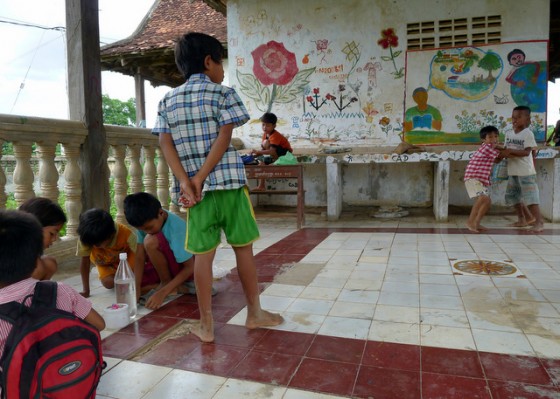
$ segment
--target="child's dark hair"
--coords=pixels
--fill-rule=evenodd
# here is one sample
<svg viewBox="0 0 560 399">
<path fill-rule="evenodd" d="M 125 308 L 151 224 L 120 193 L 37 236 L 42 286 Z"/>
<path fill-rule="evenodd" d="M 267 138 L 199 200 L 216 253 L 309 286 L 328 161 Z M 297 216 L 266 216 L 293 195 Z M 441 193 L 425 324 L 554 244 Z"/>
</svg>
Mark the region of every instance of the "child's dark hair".
<svg viewBox="0 0 560 399">
<path fill-rule="evenodd" d="M 519 54 L 524 56 L 522 57 L 526 57 L 525 53 L 522 50 L 518 49 L 514 49 L 508 53 L 507 56 L 508 63 L 511 63 L 511 57 L 516 54 Z"/>
<path fill-rule="evenodd" d="M 109 239 L 116 233 L 115 225 L 111 215 L 105 210 L 97 208 L 93 208 L 82 213 L 79 218 L 79 225 L 77 231 L 80 239 L 82 243 L 88 246 L 96 246 Z"/>
<path fill-rule="evenodd" d="M 0 210 L 0 281 L 4 284 L 12 284 L 30 277 L 36 266 L 37 260 L 43 253 L 43 231 L 39 221 L 34 215 L 17 210 Z"/>
<path fill-rule="evenodd" d="M 139 192 L 133 194 L 127 195 L 124 200 L 124 210 L 125 216 L 129 224 L 134 227 L 138 227 L 142 226 L 147 222 L 158 217 L 159 213 L 162 208 L 160 201 L 157 198 L 150 194 L 145 192 Z"/>
<path fill-rule="evenodd" d="M 523 105 L 519 105 L 521 106 L 517 106 L 512 110 L 515 111 L 524 111 L 528 113 L 529 115 L 531 114 L 531 110 L 530 107 Z"/>
<path fill-rule="evenodd" d="M 270 123 L 276 125 L 277 121 L 277 116 L 273 113 L 269 113 L 267 112 L 261 116 L 260 121 L 263 123 Z"/>
<path fill-rule="evenodd" d="M 37 218 L 43 227 L 63 225 L 68 220 L 59 204 L 47 198 L 39 197 L 35 197 L 24 202 L 19 208 L 19 210 L 32 214 L 37 217 Z"/>
<path fill-rule="evenodd" d="M 483 127 L 480 131 L 480 138 L 484 140 L 488 134 L 493 133 L 495 133 L 499 135 L 499 131 L 495 126 L 490 125 Z"/>
<path fill-rule="evenodd" d="M 178 68 L 186 80 L 192 75 L 198 73 L 204 73 L 206 69 L 205 66 L 205 57 L 209 55 L 214 62 L 221 63 L 224 55 L 224 47 L 217 39 L 204 33 L 193 32 L 189 32 L 178 38 L 175 47 L 175 61 Z"/>
</svg>

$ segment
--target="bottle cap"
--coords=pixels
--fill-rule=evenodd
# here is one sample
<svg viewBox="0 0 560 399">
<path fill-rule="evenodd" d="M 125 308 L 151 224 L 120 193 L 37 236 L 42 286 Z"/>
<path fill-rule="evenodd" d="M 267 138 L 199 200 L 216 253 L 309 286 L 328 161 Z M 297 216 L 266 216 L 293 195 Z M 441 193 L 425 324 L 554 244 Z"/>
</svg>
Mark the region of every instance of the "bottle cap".
<svg viewBox="0 0 560 399">
<path fill-rule="evenodd" d="M 127 254 L 125 253 L 119 253 L 119 260 L 126 260 L 127 258 Z"/>
</svg>

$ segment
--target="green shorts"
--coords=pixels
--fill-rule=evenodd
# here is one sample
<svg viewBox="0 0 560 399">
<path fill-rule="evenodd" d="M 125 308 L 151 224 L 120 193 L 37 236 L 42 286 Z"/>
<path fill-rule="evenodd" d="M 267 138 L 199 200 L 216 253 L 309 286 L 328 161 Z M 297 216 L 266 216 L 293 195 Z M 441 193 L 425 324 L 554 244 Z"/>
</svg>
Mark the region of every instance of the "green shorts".
<svg viewBox="0 0 560 399">
<path fill-rule="evenodd" d="M 234 247 L 242 247 L 250 244 L 259 238 L 259 232 L 247 187 L 243 187 L 235 190 L 220 190 L 205 192 L 203 200 L 195 206 L 187 210 L 187 230 L 185 242 L 185 247 L 188 252 L 195 254 L 203 254 L 213 251 L 221 242 L 221 231 L 224 231 L 227 242 Z"/>
</svg>

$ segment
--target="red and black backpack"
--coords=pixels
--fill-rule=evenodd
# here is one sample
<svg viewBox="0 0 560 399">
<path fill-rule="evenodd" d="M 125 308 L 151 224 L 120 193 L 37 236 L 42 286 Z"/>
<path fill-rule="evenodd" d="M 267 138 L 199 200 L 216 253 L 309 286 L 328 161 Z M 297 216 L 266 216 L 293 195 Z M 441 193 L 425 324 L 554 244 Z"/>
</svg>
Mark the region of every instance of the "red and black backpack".
<svg viewBox="0 0 560 399">
<path fill-rule="evenodd" d="M 0 381 L 2 392 L 2 398 L 16 399 L 39 398 L 60 399 L 65 398 L 95 398 L 95 392 L 105 364 L 103 361 L 100 335 L 98 330 L 89 323 L 70 313 L 56 308 L 57 290 L 57 283 L 52 281 L 41 281 L 36 284 L 30 307 L 17 302 L 12 302 L 0 305 L 0 317 L 13 325 L 7 340 L 0 363 Z"/>
</svg>

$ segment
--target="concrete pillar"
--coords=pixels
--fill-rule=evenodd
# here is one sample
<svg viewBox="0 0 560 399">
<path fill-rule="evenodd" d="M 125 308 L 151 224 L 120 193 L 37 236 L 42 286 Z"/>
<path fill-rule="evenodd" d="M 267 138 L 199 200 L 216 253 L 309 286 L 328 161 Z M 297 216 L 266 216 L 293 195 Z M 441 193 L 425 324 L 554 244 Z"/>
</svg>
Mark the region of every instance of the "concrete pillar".
<svg viewBox="0 0 560 399">
<path fill-rule="evenodd" d="M 437 222 L 446 222 L 448 219 L 449 193 L 450 162 L 447 160 L 445 161 L 441 161 L 435 162 L 434 181 L 433 208 L 435 218 Z"/>
<path fill-rule="evenodd" d="M 331 157 L 327 157 L 326 164 L 327 192 L 327 218 L 329 221 L 338 220 L 340 216 L 342 208 L 342 181 L 341 164 L 337 162 L 337 160 Z"/>
</svg>

